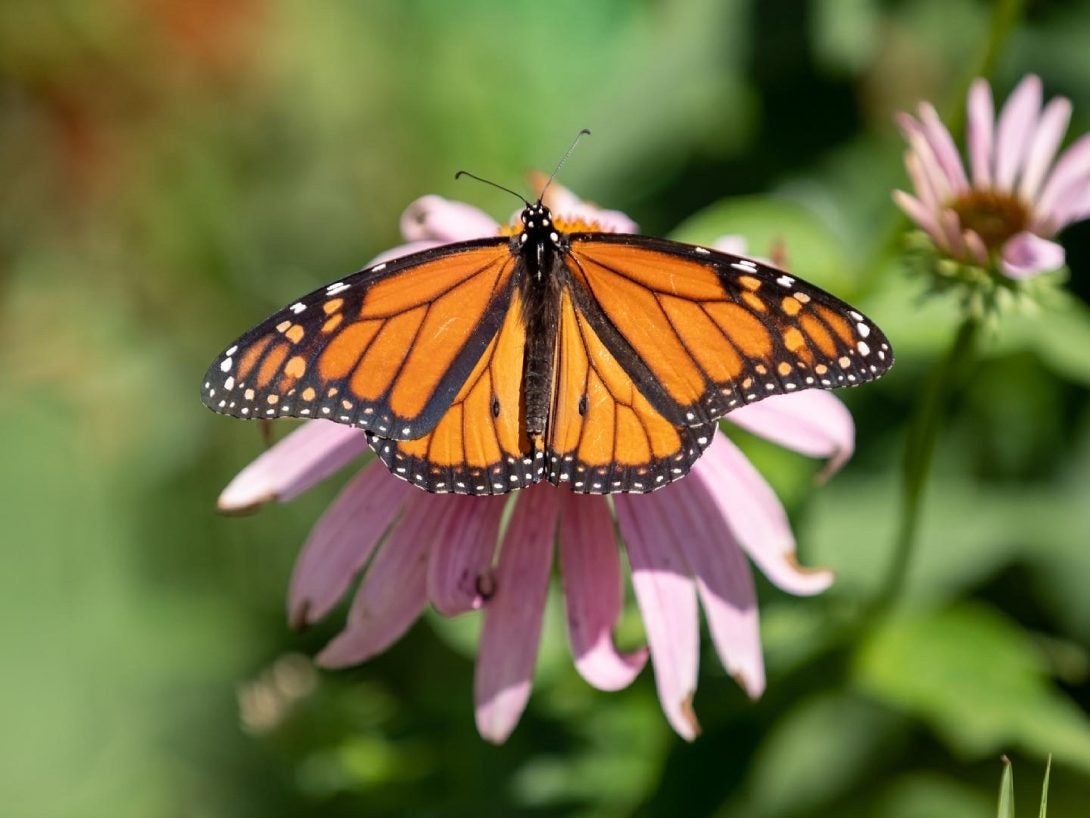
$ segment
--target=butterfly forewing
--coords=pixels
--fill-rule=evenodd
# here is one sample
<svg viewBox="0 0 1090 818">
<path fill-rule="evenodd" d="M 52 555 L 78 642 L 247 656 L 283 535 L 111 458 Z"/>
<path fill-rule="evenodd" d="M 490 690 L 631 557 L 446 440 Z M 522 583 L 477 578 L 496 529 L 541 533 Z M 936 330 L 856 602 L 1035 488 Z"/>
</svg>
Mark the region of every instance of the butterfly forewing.
<svg viewBox="0 0 1090 818">
<path fill-rule="evenodd" d="M 855 385 L 881 376 L 893 362 L 889 343 L 876 326 L 856 310 L 817 287 L 757 261 L 664 240 L 613 234 L 572 235 L 567 265 L 575 288 L 586 288 L 588 319 L 603 326 L 600 338 L 660 412 L 668 418 L 694 424 L 716 419 L 737 407 L 776 395 L 804 389 Z"/>
<path fill-rule="evenodd" d="M 206 405 L 219 412 L 245 418 L 299 417 L 331 419 L 396 439 L 418 438 L 435 428 L 498 331 L 511 297 L 511 278 L 516 261 L 509 249 L 509 239 L 498 238 L 441 247 L 377 265 L 310 293 L 266 320 L 232 344 L 207 371 L 202 395 Z"/>
</svg>

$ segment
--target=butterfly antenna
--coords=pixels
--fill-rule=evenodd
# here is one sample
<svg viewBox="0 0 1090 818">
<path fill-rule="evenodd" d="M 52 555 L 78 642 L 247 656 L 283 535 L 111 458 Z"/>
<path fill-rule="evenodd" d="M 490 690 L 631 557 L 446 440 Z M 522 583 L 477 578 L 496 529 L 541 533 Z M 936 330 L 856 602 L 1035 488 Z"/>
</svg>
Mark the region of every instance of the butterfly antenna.
<svg viewBox="0 0 1090 818">
<path fill-rule="evenodd" d="M 560 160 L 541 191 L 538 201 L 542 201 L 546 192 L 563 165 L 569 157 L 582 137 L 592 133 L 589 129 L 584 128 L 579 131 L 571 144 Z"/>
<path fill-rule="evenodd" d="M 467 171 L 459 170 L 455 175 L 456 180 L 464 176 L 468 177 L 493 187 L 509 193 L 520 199 L 527 207 L 532 206 L 530 202 L 520 194 L 506 187 L 492 181 L 485 179 Z"/>
</svg>

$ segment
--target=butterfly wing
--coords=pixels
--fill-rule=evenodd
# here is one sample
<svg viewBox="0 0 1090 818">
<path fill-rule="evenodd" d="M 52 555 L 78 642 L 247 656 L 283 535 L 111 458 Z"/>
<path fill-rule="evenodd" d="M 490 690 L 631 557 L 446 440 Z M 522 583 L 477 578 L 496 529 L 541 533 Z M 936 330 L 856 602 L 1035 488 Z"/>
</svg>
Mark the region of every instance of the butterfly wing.
<svg viewBox="0 0 1090 818">
<path fill-rule="evenodd" d="M 500 328 L 512 296 L 512 280 L 517 260 L 506 238 L 496 237 L 440 247 L 376 265 L 315 291 L 273 315 L 230 345 L 209 368 L 202 393 L 204 403 L 215 411 L 243 418 L 299 417 L 328 419 L 364 428 L 384 438 L 415 439 L 432 432 L 476 369 Z"/>
<path fill-rule="evenodd" d="M 590 233 L 569 235 L 570 251 L 564 257 L 577 300 L 585 300 L 584 318 L 661 416 L 676 424 L 700 425 L 721 417 L 733 409 L 768 397 L 801 389 L 851 386 L 880 377 L 894 362 L 888 340 L 874 324 L 848 304 L 788 273 L 749 259 L 661 239 L 617 234 Z"/>
<path fill-rule="evenodd" d="M 437 493 L 498 494 L 528 486 L 541 479 L 544 463 L 542 453 L 532 454 L 532 447 L 525 433 L 525 410 L 522 387 L 526 334 L 521 295 L 516 288 L 508 302 L 494 307 L 497 313 L 489 322 L 501 324 L 444 415 L 430 433 L 414 440 L 388 440 L 368 433 L 370 445 L 393 473 L 426 490 Z"/>
<path fill-rule="evenodd" d="M 637 359 L 628 361 L 629 367 L 624 367 L 593 325 L 602 323 L 590 317 L 597 306 L 575 289 L 566 287 L 561 291 L 557 330 L 553 400 L 546 441 L 547 479 L 557 486 L 567 482 L 574 491 L 584 493 L 649 492 L 684 475 L 710 442 L 715 430 L 714 422 L 691 425 L 673 423 L 652 405 L 645 395 L 661 392 L 655 381 Z"/>
</svg>

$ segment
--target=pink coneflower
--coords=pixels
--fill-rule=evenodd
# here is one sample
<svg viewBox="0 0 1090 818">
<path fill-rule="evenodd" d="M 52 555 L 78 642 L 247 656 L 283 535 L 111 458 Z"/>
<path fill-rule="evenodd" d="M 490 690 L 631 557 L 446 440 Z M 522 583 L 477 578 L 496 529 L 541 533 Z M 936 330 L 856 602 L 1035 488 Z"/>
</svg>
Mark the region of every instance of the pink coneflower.
<svg viewBox="0 0 1090 818">
<path fill-rule="evenodd" d="M 1056 96 L 1042 108 L 1042 86 L 1039 77 L 1030 74 L 1015 88 L 996 121 L 991 90 L 984 79 L 975 79 L 968 96 L 967 141 L 971 174 L 967 175 L 953 139 L 930 103 L 920 103 L 917 118 L 902 113 L 897 121 L 910 145 L 904 160 L 917 195 L 894 191 L 895 201 L 929 236 L 941 253 L 958 261 L 995 270 L 1010 279 L 1025 279 L 1060 268 L 1066 259 L 1062 246 L 1051 240 L 1064 226 L 1090 217 L 1090 134 L 1080 138 L 1053 162 L 1071 116 L 1071 101 Z"/>
<path fill-rule="evenodd" d="M 479 731 L 488 741 L 503 742 L 515 727 L 529 698 L 555 544 L 565 593 L 569 637 L 576 668 L 589 683 L 602 690 L 622 689 L 636 677 L 650 655 L 660 700 L 671 726 L 688 740 L 699 732 L 693 706 L 699 654 L 698 601 L 720 660 L 750 697 L 760 696 L 765 684 L 754 589 L 746 555 L 780 588 L 798 596 L 821 592 L 833 581 L 830 572 L 802 569 L 795 560 L 795 543 L 784 509 L 767 483 L 732 442 L 719 434 L 685 479 L 649 495 L 587 496 L 542 484 L 507 497 L 431 496 L 392 476 L 379 462 L 371 461 L 352 479 L 314 527 L 294 569 L 289 595 L 289 618 L 299 628 L 323 618 L 362 574 L 345 628 L 318 656 L 319 664 L 336 668 L 359 663 L 387 648 L 409 628 L 429 604 L 446 617 L 482 608 L 484 618 L 476 674 L 476 718 Z M 218 504 L 225 511 L 248 509 L 267 501 L 288 501 L 367 450 L 363 431 L 318 420 L 306 422 L 251 463 L 223 491 Z M 807 391 L 768 399 L 732 412 L 728 418 L 744 429 L 810 456 L 830 458 L 828 473 L 838 468 L 853 452 L 855 426 L 842 402 L 827 392 Z M 429 195 L 409 206 L 401 224 L 410 249 L 494 233 L 500 226 L 476 209 Z M 625 654 L 616 649 L 611 634 L 622 609 L 623 585 L 619 546 L 625 549 L 648 646 Z M 596 210 L 556 185 L 554 195 L 572 198 L 568 210 L 607 229 L 634 230 L 624 214 Z M 508 502 L 515 505 L 501 539 L 500 520 Z M 391 257 L 407 252 L 403 246 L 383 255 Z"/>
</svg>

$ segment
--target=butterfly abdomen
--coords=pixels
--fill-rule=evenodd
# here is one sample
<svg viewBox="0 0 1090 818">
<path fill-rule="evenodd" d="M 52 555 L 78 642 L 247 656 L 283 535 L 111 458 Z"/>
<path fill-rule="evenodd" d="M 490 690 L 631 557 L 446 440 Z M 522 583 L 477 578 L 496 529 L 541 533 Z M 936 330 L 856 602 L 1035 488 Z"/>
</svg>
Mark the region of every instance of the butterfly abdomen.
<svg viewBox="0 0 1090 818">
<path fill-rule="evenodd" d="M 544 435 L 551 409 L 553 376 L 555 360 L 556 332 L 562 283 L 553 272 L 552 253 L 547 251 L 544 258 L 536 256 L 527 264 L 526 273 L 520 283 L 523 289 L 523 308 L 526 331 L 526 346 L 523 370 L 526 433 L 533 440 L 539 440 Z M 546 265 L 546 272 L 535 269 L 539 263 Z"/>
</svg>

